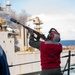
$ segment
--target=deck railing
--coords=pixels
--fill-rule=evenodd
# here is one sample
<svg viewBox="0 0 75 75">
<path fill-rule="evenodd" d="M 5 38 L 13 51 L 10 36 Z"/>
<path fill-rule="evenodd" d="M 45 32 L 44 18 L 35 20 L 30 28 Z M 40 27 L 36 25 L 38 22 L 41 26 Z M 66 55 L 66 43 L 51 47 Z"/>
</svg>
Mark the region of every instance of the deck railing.
<svg viewBox="0 0 75 75">
<path fill-rule="evenodd" d="M 68 57 L 68 58 L 65 65 L 63 71 L 62 69 L 62 74 L 64 75 L 64 71 L 65 73 L 67 70 L 67 75 L 70 75 L 70 70 L 71 70 L 75 69 L 75 68 L 69 67 L 71 66 L 75 66 L 75 64 L 71 65 L 70 66 L 71 60 L 71 56 L 75 56 L 75 54 L 71 54 L 71 51 L 68 51 L 68 55 L 63 56 L 60 58 L 64 58 Z M 9 67 L 17 66 L 22 65 L 31 64 L 41 62 L 39 61 L 34 61 L 32 62 L 24 63 L 12 65 L 9 65 Z"/>
<path fill-rule="evenodd" d="M 75 54 L 71 54 L 71 51 L 68 51 L 68 55 L 63 56 L 60 58 L 63 58 L 68 57 L 68 58 L 64 67 L 64 70 L 62 70 L 62 74 L 64 75 L 64 72 L 67 71 L 67 75 L 70 75 L 70 70 L 71 70 L 75 69 L 75 68 L 69 67 L 71 66 L 75 66 L 75 64 L 71 65 L 70 66 L 71 61 L 69 60 L 71 60 L 71 56 L 75 56 Z M 67 69 L 66 70 L 66 68 L 67 68 Z"/>
</svg>

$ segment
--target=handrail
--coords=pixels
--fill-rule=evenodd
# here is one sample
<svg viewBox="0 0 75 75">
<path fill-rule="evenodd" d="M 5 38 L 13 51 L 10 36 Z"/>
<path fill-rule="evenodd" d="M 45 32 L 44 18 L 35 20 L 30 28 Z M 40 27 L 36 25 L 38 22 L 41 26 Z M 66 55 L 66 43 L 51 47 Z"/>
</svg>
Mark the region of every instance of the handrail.
<svg viewBox="0 0 75 75">
<path fill-rule="evenodd" d="M 18 64 L 13 65 L 9 65 L 8 67 L 19 66 L 20 65 L 24 65 L 33 63 L 37 63 L 41 61 L 33 61 L 35 62 L 30 62 Z"/>
<path fill-rule="evenodd" d="M 71 54 L 71 50 L 70 52 L 69 50 L 68 55 L 60 57 L 63 58 L 68 57 L 66 64 L 64 68 L 64 70 L 62 70 L 62 74 L 64 74 L 65 71 L 68 71 L 68 74 L 66 75 L 70 75 L 70 70 L 71 70 L 75 69 L 75 68 L 70 68 L 70 66 L 74 66 L 75 64 L 71 65 L 70 64 L 71 60 L 70 62 L 71 58 L 71 56 L 75 56 L 75 54 Z M 68 69 L 65 68 L 68 66 Z"/>
<path fill-rule="evenodd" d="M 75 66 L 75 64 L 71 65 L 70 64 L 71 60 L 70 62 L 71 58 L 71 56 L 75 56 L 75 54 L 71 54 L 71 50 L 70 52 L 69 50 L 68 55 L 63 56 L 60 58 L 64 58 L 68 57 L 67 61 L 65 65 L 64 70 L 62 70 L 62 74 L 64 74 L 65 71 L 68 71 L 68 74 L 66 75 L 70 75 L 70 70 L 71 70 L 75 69 L 75 68 L 70 68 L 70 66 Z M 33 62 L 22 63 L 20 64 L 10 65 L 7 67 L 11 67 L 16 66 L 29 64 L 33 63 L 37 63 L 41 61 L 35 61 Z M 65 68 L 68 66 L 68 69 Z"/>
</svg>

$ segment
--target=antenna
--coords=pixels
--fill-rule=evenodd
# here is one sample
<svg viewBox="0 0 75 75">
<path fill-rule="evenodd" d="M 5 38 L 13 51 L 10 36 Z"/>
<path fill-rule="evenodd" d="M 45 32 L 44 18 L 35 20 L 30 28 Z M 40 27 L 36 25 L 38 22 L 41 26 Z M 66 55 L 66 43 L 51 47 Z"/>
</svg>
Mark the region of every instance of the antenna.
<svg viewBox="0 0 75 75">
<path fill-rule="evenodd" d="M 6 4 L 7 11 L 10 11 L 10 7 L 11 5 L 10 1 L 7 1 Z"/>
</svg>

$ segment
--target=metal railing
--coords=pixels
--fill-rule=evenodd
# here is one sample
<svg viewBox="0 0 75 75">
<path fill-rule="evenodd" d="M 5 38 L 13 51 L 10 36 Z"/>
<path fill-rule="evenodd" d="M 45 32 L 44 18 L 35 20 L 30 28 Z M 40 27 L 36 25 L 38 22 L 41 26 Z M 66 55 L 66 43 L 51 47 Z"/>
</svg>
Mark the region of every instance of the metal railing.
<svg viewBox="0 0 75 75">
<path fill-rule="evenodd" d="M 68 55 L 63 56 L 60 58 L 64 58 L 68 57 L 68 58 L 65 65 L 63 71 L 62 69 L 62 74 L 64 75 L 64 72 L 67 71 L 67 75 L 70 75 L 70 70 L 71 70 L 75 69 L 75 68 L 70 68 L 70 66 L 74 66 L 75 66 L 75 64 L 71 65 L 70 65 L 71 61 L 69 60 L 71 60 L 71 56 L 75 56 L 75 54 L 71 54 L 71 51 L 68 51 Z M 9 65 L 9 67 L 17 66 L 22 65 L 31 64 L 41 62 L 39 61 L 34 61 L 32 62 L 24 63 L 12 65 Z M 66 68 L 67 68 L 67 69 L 66 70 Z"/>
<path fill-rule="evenodd" d="M 74 66 L 75 66 L 75 64 L 71 65 L 70 65 L 71 61 L 69 60 L 71 60 L 71 56 L 75 56 L 75 54 L 71 54 L 71 50 L 70 52 L 69 50 L 68 55 L 60 57 L 63 58 L 68 57 L 67 61 L 65 65 L 64 70 L 62 70 L 62 74 L 64 75 L 64 72 L 67 71 L 67 75 L 70 75 L 70 70 L 71 70 L 75 69 L 75 68 L 70 68 L 70 66 Z M 66 70 L 66 68 L 67 68 L 67 69 Z"/>
</svg>

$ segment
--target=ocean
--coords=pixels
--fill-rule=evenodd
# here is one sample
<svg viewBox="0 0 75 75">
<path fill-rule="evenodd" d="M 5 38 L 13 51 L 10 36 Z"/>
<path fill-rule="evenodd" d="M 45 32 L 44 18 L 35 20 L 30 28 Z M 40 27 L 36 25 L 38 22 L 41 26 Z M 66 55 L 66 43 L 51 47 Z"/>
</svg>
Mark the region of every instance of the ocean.
<svg viewBox="0 0 75 75">
<path fill-rule="evenodd" d="M 61 40 L 60 43 L 64 46 L 75 46 L 75 40 Z"/>
</svg>

